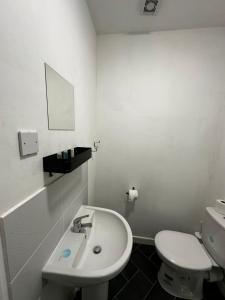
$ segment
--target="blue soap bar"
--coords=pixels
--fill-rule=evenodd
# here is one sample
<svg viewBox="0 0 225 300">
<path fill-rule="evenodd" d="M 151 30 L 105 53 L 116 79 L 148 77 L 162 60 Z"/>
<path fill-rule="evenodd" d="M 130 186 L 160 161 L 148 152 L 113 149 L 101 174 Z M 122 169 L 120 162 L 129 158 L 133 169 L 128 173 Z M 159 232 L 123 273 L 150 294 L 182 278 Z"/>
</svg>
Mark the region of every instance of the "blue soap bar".
<svg viewBox="0 0 225 300">
<path fill-rule="evenodd" d="M 66 258 L 70 256 L 71 254 L 71 250 L 70 249 L 67 249 L 63 250 L 63 257 Z"/>
</svg>

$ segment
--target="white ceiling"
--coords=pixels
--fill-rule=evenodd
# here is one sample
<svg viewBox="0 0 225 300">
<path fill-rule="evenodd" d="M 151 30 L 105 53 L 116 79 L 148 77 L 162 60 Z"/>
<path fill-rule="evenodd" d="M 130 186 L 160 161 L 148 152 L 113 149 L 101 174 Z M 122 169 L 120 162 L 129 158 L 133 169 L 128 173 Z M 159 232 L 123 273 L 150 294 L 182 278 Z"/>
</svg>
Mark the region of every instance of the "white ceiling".
<svg viewBox="0 0 225 300">
<path fill-rule="evenodd" d="M 143 0 L 86 0 L 88 4 L 96 29 L 98 34 L 111 33 L 143 33 L 153 31 L 167 30 L 184 29 L 210 27 L 225 26 L 225 0 L 160 0 L 159 10 L 157 16 L 145 16 L 141 15 L 141 7 L 143 7 Z"/>
</svg>

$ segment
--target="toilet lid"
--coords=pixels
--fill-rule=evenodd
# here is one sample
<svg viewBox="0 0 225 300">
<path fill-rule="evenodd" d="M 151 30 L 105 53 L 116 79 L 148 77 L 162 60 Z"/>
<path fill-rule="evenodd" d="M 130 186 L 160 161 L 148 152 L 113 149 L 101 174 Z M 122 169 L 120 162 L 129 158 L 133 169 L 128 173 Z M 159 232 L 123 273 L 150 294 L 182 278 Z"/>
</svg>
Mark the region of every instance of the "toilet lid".
<svg viewBox="0 0 225 300">
<path fill-rule="evenodd" d="M 211 260 L 210 259 L 196 237 L 192 235 L 174 231 L 161 231 L 156 235 L 155 240 L 155 244 L 158 251 L 161 256 L 170 263 L 178 267 L 192 271 L 203 271 L 210 270 L 212 266 Z"/>
</svg>

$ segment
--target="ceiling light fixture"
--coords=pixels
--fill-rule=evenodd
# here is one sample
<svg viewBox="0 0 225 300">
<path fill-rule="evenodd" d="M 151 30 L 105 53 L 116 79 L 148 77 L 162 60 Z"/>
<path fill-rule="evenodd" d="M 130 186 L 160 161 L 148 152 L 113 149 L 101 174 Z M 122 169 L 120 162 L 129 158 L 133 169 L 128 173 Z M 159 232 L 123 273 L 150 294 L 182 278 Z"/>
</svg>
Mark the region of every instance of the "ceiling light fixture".
<svg viewBox="0 0 225 300">
<path fill-rule="evenodd" d="M 143 13 L 149 15 L 155 15 L 157 11 L 158 3 L 159 5 L 159 0 L 146 0 L 145 3 Z"/>
</svg>

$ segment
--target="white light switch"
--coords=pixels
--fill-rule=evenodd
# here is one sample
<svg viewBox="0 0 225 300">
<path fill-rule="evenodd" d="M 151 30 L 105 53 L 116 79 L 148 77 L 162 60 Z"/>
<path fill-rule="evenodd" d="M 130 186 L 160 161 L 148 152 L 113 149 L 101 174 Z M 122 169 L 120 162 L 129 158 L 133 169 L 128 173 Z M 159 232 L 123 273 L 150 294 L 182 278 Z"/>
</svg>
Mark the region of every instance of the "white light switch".
<svg viewBox="0 0 225 300">
<path fill-rule="evenodd" d="M 38 135 L 37 131 L 33 130 L 22 130 L 18 132 L 19 144 L 20 152 L 21 156 L 25 156 L 35 154 L 38 152 Z"/>
</svg>

